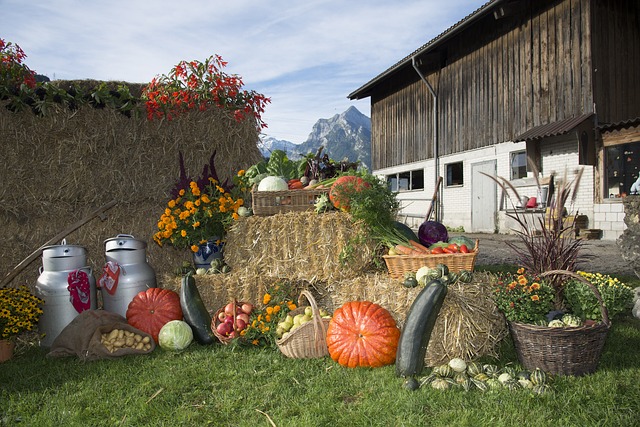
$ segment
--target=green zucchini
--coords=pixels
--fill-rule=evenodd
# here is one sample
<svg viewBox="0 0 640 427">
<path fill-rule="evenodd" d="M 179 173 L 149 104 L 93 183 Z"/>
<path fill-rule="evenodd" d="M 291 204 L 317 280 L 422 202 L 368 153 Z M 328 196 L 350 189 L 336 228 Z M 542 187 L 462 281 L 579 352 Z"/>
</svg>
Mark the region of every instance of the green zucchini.
<svg viewBox="0 0 640 427">
<path fill-rule="evenodd" d="M 195 282 L 195 280 L 190 273 L 182 277 L 181 285 L 179 294 L 181 307 L 184 319 L 192 329 L 195 340 L 201 344 L 210 344 L 218 341 L 213 333 L 211 327 L 212 319 L 204 304 Z"/>
<path fill-rule="evenodd" d="M 395 220 L 393 224 L 395 229 L 398 232 L 408 240 L 412 240 L 416 242 L 420 242 L 419 241 L 418 237 L 412 229 L 403 223 Z"/>
<path fill-rule="evenodd" d="M 417 375 L 421 373 L 424 367 L 424 362 L 427 346 L 438 315 L 447 293 L 447 288 L 438 278 L 429 281 L 423 290 L 418 294 L 409 311 L 402 329 L 396 355 L 396 376 L 407 377 Z"/>
</svg>

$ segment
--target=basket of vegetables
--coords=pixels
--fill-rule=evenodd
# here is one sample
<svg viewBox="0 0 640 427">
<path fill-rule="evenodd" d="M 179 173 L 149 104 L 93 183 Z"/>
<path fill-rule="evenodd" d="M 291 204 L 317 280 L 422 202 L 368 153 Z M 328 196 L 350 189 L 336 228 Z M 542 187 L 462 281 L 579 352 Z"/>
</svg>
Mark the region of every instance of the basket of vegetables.
<svg viewBox="0 0 640 427">
<path fill-rule="evenodd" d="M 277 346 L 286 357 L 293 358 L 318 358 L 323 357 L 329 354 L 326 340 L 327 330 L 331 316 L 323 309 L 319 308 L 312 294 L 308 290 L 303 290 L 299 298 L 298 308 L 288 313 L 284 321 L 280 322 L 278 326 L 278 334 L 283 333 L 276 342 Z M 308 306 L 302 306 L 303 298 L 307 299 L 310 305 Z"/>
<path fill-rule="evenodd" d="M 415 272 L 422 267 L 435 267 L 440 264 L 446 265 L 450 271 L 456 273 L 464 270 L 473 271 L 478 253 L 479 249 L 479 242 L 477 239 L 473 248 L 469 248 L 465 245 L 459 245 L 455 243 L 451 243 L 446 246 L 440 246 L 436 248 L 430 249 L 414 241 L 410 241 L 410 246 L 400 245 L 396 245 L 394 249 L 396 254 L 383 256 L 389 272 L 390 276 L 395 279 L 399 279 L 404 277 L 406 273 Z"/>
<path fill-rule="evenodd" d="M 212 318 L 211 329 L 213 333 L 221 343 L 228 344 L 234 339 L 240 337 L 240 332 L 248 326 L 251 313 L 253 310 L 253 305 L 247 302 L 234 300 L 218 310 Z"/>
<path fill-rule="evenodd" d="M 555 275 L 566 276 L 582 282 L 589 287 L 596 297 L 600 306 L 602 322 L 580 324 L 579 318 L 575 325 L 554 326 L 550 323 L 546 326 L 514 322 L 509 322 L 509 326 L 518 358 L 524 367 L 528 369 L 539 368 L 554 374 L 579 376 L 595 372 L 597 368 L 611 323 L 607 308 L 597 287 L 581 276 L 572 272 L 561 270 L 553 270 L 542 273 L 540 277 Z"/>
</svg>

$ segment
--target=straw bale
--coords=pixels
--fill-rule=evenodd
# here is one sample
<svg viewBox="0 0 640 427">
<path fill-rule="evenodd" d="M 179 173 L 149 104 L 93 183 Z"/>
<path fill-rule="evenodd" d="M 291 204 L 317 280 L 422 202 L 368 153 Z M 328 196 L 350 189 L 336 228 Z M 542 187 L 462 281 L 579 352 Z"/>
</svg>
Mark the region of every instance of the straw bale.
<svg viewBox="0 0 640 427">
<path fill-rule="evenodd" d="M 168 247 L 160 248 L 152 240 L 157 221 L 165 207 L 171 189 L 179 176 L 178 151 L 183 151 L 187 173 L 192 177 L 199 176 L 212 153 L 216 150 L 216 167 L 220 178 L 224 180 L 262 159 L 257 143 L 258 133 L 250 121 L 238 123 L 231 115 L 220 109 L 191 113 L 169 121 L 147 121 L 146 117 L 128 118 L 109 109 L 98 110 L 86 106 L 74 111 L 59 109 L 49 116 L 38 117 L 29 112 L 13 113 L 0 106 L 0 130 L 3 152 L 0 158 L 0 221 L 4 229 L 0 236 L 0 278 L 4 278 L 24 259 L 51 238 L 99 207 L 113 200 L 119 203 L 107 212 L 105 220 L 94 219 L 66 237 L 68 243 L 86 247 L 89 255 L 89 264 L 97 275 L 104 263 L 104 240 L 122 233 L 131 235 L 147 242 L 149 250 L 149 262 L 158 274 L 169 272 L 190 256 L 187 251 L 178 251 Z M 25 285 L 34 287 L 41 263 L 38 258 L 11 282 L 10 286 Z"/>
<path fill-rule="evenodd" d="M 425 365 L 435 366 L 446 362 L 454 357 L 460 357 L 468 361 L 477 359 L 483 356 L 497 356 L 497 346 L 508 333 L 505 320 L 497 309 L 490 296 L 490 275 L 486 273 L 475 273 L 473 282 L 468 284 L 456 283 L 450 286 L 432 333 L 425 357 Z M 348 301 L 367 300 L 386 308 L 401 328 L 413 302 L 422 289 L 421 287 L 409 289 L 402 286 L 401 282 L 385 273 L 367 273 L 354 277 L 331 281 L 309 280 L 301 280 L 293 281 L 297 290 L 310 289 L 319 305 L 333 312 Z M 281 278 L 262 274 L 259 270 L 251 267 L 227 274 L 196 276 L 196 283 L 206 306 L 212 313 L 233 299 L 248 301 L 259 306 L 266 289 Z M 162 285 L 170 289 L 178 290 L 180 286 L 180 279 L 175 277 L 166 277 Z"/>
<path fill-rule="evenodd" d="M 248 265 L 252 266 L 263 275 L 315 281 L 332 281 L 360 275 L 371 268 L 376 244 L 369 242 L 354 243 L 361 235 L 361 229 L 353 224 L 349 215 L 342 212 L 334 212 L 318 214 L 312 211 L 306 212 L 292 212 L 264 217 L 256 216 L 245 218 L 234 225 L 228 234 L 225 250 L 225 261 L 233 269 L 242 269 Z M 345 259 L 343 258 L 346 253 L 350 255 Z"/>
</svg>

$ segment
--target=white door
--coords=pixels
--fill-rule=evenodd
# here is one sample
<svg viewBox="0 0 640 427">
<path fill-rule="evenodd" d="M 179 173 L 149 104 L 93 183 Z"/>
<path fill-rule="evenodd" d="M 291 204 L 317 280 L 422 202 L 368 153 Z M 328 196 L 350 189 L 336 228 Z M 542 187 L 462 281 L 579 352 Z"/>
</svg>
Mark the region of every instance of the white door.
<svg viewBox="0 0 640 427">
<path fill-rule="evenodd" d="M 497 185 L 495 181 L 481 173 L 496 176 L 496 160 L 491 160 L 472 164 L 471 167 L 471 224 L 472 232 L 494 233 L 497 228 Z"/>
</svg>

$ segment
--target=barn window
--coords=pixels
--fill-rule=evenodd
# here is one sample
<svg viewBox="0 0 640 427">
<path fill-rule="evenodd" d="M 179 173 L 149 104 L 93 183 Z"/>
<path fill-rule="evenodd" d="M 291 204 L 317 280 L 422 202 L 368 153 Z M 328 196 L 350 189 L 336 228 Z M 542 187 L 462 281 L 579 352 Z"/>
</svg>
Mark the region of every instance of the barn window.
<svg viewBox="0 0 640 427">
<path fill-rule="evenodd" d="M 605 198 L 617 198 L 630 193 L 631 187 L 638 178 L 640 173 L 640 141 L 605 147 L 605 169 L 606 173 L 605 182 Z"/>
<path fill-rule="evenodd" d="M 446 186 L 458 186 L 463 185 L 463 162 L 457 162 L 455 163 L 451 163 L 446 165 Z"/>
<path fill-rule="evenodd" d="M 511 180 L 523 178 L 527 177 L 527 161 L 526 150 L 522 150 L 524 151 L 519 151 L 510 153 L 510 178 Z"/>
<path fill-rule="evenodd" d="M 406 171 L 386 176 L 388 186 L 391 191 L 396 192 L 424 189 L 424 170 L 423 169 Z"/>
</svg>

